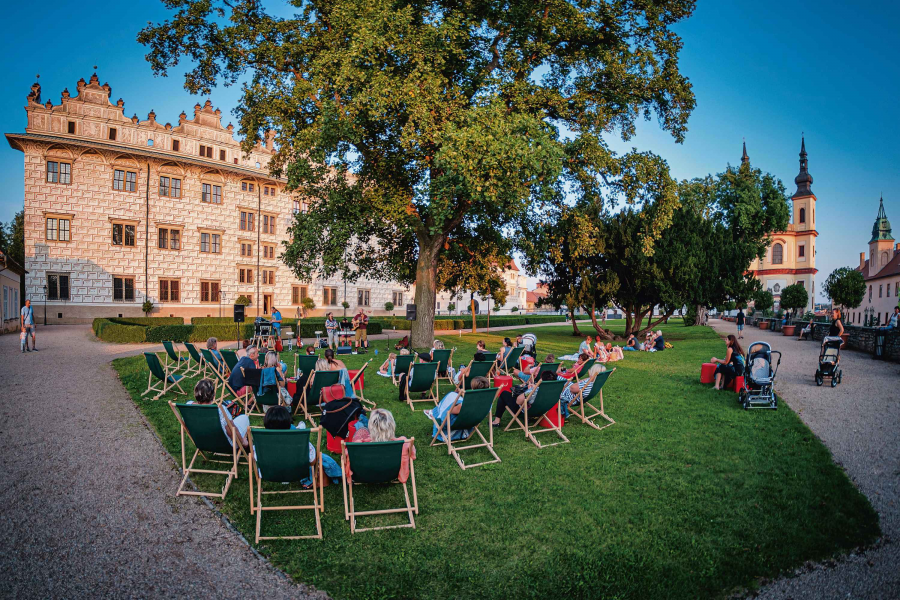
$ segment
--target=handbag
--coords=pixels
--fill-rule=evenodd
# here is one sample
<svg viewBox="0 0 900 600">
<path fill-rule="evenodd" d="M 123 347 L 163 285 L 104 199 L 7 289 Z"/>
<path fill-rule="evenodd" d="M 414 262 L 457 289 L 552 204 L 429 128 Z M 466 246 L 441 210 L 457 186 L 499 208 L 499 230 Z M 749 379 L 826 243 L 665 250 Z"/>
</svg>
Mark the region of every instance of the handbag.
<svg viewBox="0 0 900 600">
<path fill-rule="evenodd" d="M 232 401 L 228 401 L 222 404 L 222 405 L 231 417 L 233 420 L 245 413 L 243 413 L 243 409 L 241 405 Z"/>
</svg>

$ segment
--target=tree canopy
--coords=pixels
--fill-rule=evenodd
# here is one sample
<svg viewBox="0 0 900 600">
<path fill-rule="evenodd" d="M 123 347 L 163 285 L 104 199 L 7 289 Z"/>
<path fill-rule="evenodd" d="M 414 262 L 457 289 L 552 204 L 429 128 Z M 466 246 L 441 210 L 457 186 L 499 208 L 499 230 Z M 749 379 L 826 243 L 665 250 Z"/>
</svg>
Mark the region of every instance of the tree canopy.
<svg viewBox="0 0 900 600">
<path fill-rule="evenodd" d="M 851 267 L 843 267 L 835 270 L 830 274 L 823 286 L 823 291 L 834 303 L 842 307 L 851 309 L 859 307 L 863 300 L 866 292 L 866 286 L 865 279 L 861 272 Z"/>
<path fill-rule="evenodd" d="M 184 58 L 192 63 L 184 82 L 190 93 L 208 93 L 216 84 L 244 82 L 242 101 L 236 111 L 247 148 L 273 130 L 277 151 L 270 169 L 287 177 L 288 187 L 310 198 L 309 212 L 297 216 L 283 259 L 300 279 L 340 273 L 351 280 L 362 275 L 415 283 L 419 320 L 413 323 L 412 345 L 431 343 L 437 268 L 448 240 L 479 229 L 493 232 L 482 244 L 515 231 L 520 220 L 534 217 L 570 192 L 598 204 L 615 205 L 621 198 L 607 190 L 615 182 L 628 202 L 643 202 L 649 177 L 645 165 L 653 160 L 637 152 L 617 157 L 603 138 L 612 133 L 628 139 L 634 135 L 637 120 L 655 115 L 661 127 L 681 142 L 695 101 L 689 81 L 679 70 L 680 39 L 670 28 L 693 12 L 695 0 L 628 2 L 542 0 L 514 3 L 485 0 L 415 2 L 335 0 L 293 0 L 296 14 L 281 18 L 254 0 L 234 3 L 224 0 L 162 0 L 175 14 L 171 20 L 147 26 L 137 38 L 149 47 L 147 58 L 155 73 L 164 75 Z M 651 244 L 657 224 L 648 221 L 646 241 Z"/>
<path fill-rule="evenodd" d="M 771 291 L 765 290 L 759 290 L 753 295 L 754 309 L 763 312 L 771 309 L 774 305 L 774 297 Z"/>
<path fill-rule="evenodd" d="M 799 283 L 795 283 L 784 288 L 781 292 L 780 304 L 782 308 L 789 310 L 795 314 L 797 309 L 801 309 L 807 306 L 809 299 L 809 295 L 805 287 Z"/>
</svg>

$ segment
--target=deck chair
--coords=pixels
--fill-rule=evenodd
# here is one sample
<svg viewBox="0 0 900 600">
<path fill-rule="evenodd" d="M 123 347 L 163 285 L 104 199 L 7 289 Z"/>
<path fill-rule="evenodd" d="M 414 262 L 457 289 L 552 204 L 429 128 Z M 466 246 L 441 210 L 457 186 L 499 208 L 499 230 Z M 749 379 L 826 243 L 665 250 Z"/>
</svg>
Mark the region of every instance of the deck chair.
<svg viewBox="0 0 900 600">
<path fill-rule="evenodd" d="M 233 371 L 237 364 L 239 360 L 234 350 L 225 349 L 220 351 L 229 372 Z"/>
<path fill-rule="evenodd" d="M 436 406 L 438 402 L 437 389 L 438 382 L 437 373 L 439 363 L 435 362 L 430 362 L 426 363 L 414 363 L 411 368 L 407 380 L 407 403 L 412 411 L 416 410 L 413 403 L 430 401 Z M 412 395 L 422 393 L 427 394 L 427 398 L 413 398 Z"/>
<path fill-rule="evenodd" d="M 498 353 L 496 352 L 485 352 L 483 353 L 484 357 L 484 360 L 487 361 L 492 362 L 496 362 L 496 360 Z"/>
<path fill-rule="evenodd" d="M 263 394 L 258 394 L 255 389 L 253 393 L 254 401 L 252 405 L 254 412 L 247 412 L 248 417 L 260 417 L 264 415 L 268 407 L 281 404 L 281 399 L 278 386 Z M 246 373 L 245 372 L 242 366 L 242 373 Z"/>
<path fill-rule="evenodd" d="M 592 358 L 585 362 L 581 369 L 576 373 L 573 379 L 576 382 L 578 382 L 586 379 L 588 373 L 593 366 L 597 360 Z"/>
<path fill-rule="evenodd" d="M 224 360 L 220 361 L 214 356 L 210 350 L 202 349 L 201 352 L 205 368 L 202 376 L 207 377 L 207 371 L 211 375 L 216 387 L 216 403 L 220 403 L 225 400 L 226 394 L 230 393 L 232 397 L 243 405 L 245 412 L 249 412 L 248 402 L 249 400 L 249 395 L 240 396 L 236 390 L 232 389 L 228 382 L 228 375 L 226 371 L 226 365 Z"/>
<path fill-rule="evenodd" d="M 399 379 L 401 374 L 408 374 L 410 366 L 414 363 L 417 355 L 411 354 L 409 355 L 398 355 L 396 358 L 392 378 L 392 380 L 395 386 L 399 385 Z"/>
<path fill-rule="evenodd" d="M 409 461 L 410 477 L 412 483 L 413 501 L 411 505 L 407 482 L 400 483 L 398 479 L 402 466 L 403 440 L 396 441 L 355 443 L 342 442 L 342 467 L 344 471 L 343 484 L 345 519 L 350 521 L 351 533 L 374 530 L 415 527 L 414 514 L 418 514 L 417 494 L 413 460 Z M 406 507 L 363 511 L 356 510 L 352 486 L 363 484 L 383 484 L 395 482 L 403 486 Z M 387 514 L 408 513 L 409 523 L 397 525 L 362 528 L 356 526 L 357 517 L 361 516 Z M 409 442 L 414 443 L 414 438 L 409 438 Z"/>
<path fill-rule="evenodd" d="M 200 375 L 203 371 L 203 361 L 202 356 L 193 344 L 189 342 L 184 342 L 184 345 L 188 352 L 189 357 L 194 361 L 193 367 L 189 365 L 188 370 L 183 373 L 185 376 Z"/>
<path fill-rule="evenodd" d="M 519 368 L 519 360 L 524 349 L 523 347 L 513 347 L 506 355 L 497 368 L 498 373 L 501 373 L 505 375 L 511 375 L 513 367 Z"/>
<path fill-rule="evenodd" d="M 471 380 L 477 377 L 486 377 L 490 380 L 496 363 L 489 361 L 475 361 L 474 359 L 468 364 L 469 371 L 463 382 L 462 386 L 457 385 L 457 391 L 466 390 L 471 389 Z"/>
<path fill-rule="evenodd" d="M 310 419 L 314 416 L 321 416 L 321 411 L 319 408 L 322 390 L 326 387 L 340 383 L 340 371 L 315 371 L 309 380 L 302 396 L 300 403 L 304 412 L 305 418 Z M 318 414 L 312 414 L 313 410 L 318 410 Z M 311 407 L 309 402 L 313 402 Z M 296 415 L 296 408 L 294 411 Z"/>
<path fill-rule="evenodd" d="M 368 359 L 351 379 L 351 387 L 355 388 L 357 381 L 362 377 L 365 370 L 374 359 Z M 371 408 L 376 408 L 377 404 L 373 401 L 369 400 L 364 397 L 364 390 L 360 389 L 356 394 L 358 399 L 363 403 L 371 406 Z"/>
<path fill-rule="evenodd" d="M 445 379 L 449 381 L 451 380 L 449 371 L 452 367 L 452 359 L 455 348 L 451 349 L 435 349 L 432 353 L 432 360 L 439 363 L 438 372 L 438 379 Z"/>
<path fill-rule="evenodd" d="M 297 377 L 297 388 L 302 390 L 306 386 L 312 373 L 315 371 L 316 364 L 319 358 L 318 355 L 308 355 L 297 353 L 295 356 L 295 377 Z"/>
<path fill-rule="evenodd" d="M 219 411 L 224 409 L 218 405 L 178 404 L 170 401 L 169 404 L 180 424 L 182 467 L 184 476 L 175 496 L 185 495 L 215 497 L 224 499 L 233 480 L 238 478 L 238 467 L 241 456 L 247 461 L 247 454 L 233 433 L 231 443 L 221 427 Z M 216 474 L 227 476 L 221 493 L 185 490 L 186 483 L 192 473 Z M 194 464 L 200 454 L 206 462 L 225 464 L 229 464 L 230 468 L 226 470 L 195 469 Z M 189 465 L 187 463 L 185 441 L 186 435 L 195 446 L 195 451 Z M 253 493 L 251 479 L 251 498 Z"/>
<path fill-rule="evenodd" d="M 613 369 L 598 374 L 594 377 L 585 381 L 583 385 L 579 382 L 579 388 L 585 387 L 592 382 L 591 389 L 585 397 L 581 388 L 578 393 L 573 395 L 573 401 L 577 400 L 579 404 L 574 404 L 570 403 L 569 409 L 571 414 L 577 417 L 584 423 L 600 431 L 616 422 L 606 415 L 604 411 L 602 389 L 609 377 L 617 369 Z M 609 422 L 601 427 L 592 422 L 592 419 L 599 416 Z M 599 410 L 590 401 L 598 397 L 601 405 Z M 585 413 L 586 406 L 590 414 Z"/>
<path fill-rule="evenodd" d="M 169 373 L 162 365 L 156 353 L 146 352 L 144 354 L 149 370 L 147 390 L 142 393 L 142 397 L 152 392 L 158 392 L 152 399 L 154 400 L 158 399 L 172 389 L 177 388 L 176 394 L 187 394 L 180 386 L 179 383 L 185 376 L 181 374 Z"/>
<path fill-rule="evenodd" d="M 547 447 L 569 442 L 558 425 L 548 428 L 530 426 L 530 420 L 535 418 L 544 417 L 555 405 L 557 413 L 557 423 L 561 422 L 561 412 L 558 405 L 562 391 L 569 381 L 559 380 L 550 380 L 548 381 L 540 381 L 533 389 L 531 394 L 514 414 L 508 406 L 506 410 L 511 413 L 512 419 L 503 431 L 508 431 L 515 425 L 514 429 L 522 429 L 527 439 L 531 441 L 539 448 Z M 540 433 L 556 433 L 560 440 L 551 444 L 541 444 L 536 437 Z M 531 406 L 527 405 L 529 399 L 533 399 Z M 520 422 L 519 416 L 523 417 Z"/>
<path fill-rule="evenodd" d="M 256 513 L 256 544 L 261 540 L 280 539 L 322 539 L 321 514 L 324 509 L 324 498 L 322 493 L 323 477 L 321 454 L 321 427 L 310 429 L 268 430 L 260 428 L 250 428 L 248 435 L 251 449 L 249 470 L 251 481 L 256 480 L 256 498 L 254 503 L 252 482 L 250 492 L 251 514 Z M 290 510 L 312 510 L 315 517 L 316 535 L 278 536 L 260 536 L 262 516 L 264 511 L 287 511 Z M 287 482 L 298 482 L 309 477 L 310 469 L 308 447 L 312 434 L 316 434 L 316 462 L 312 465 L 313 481 L 312 489 L 276 490 L 264 491 L 264 482 L 281 484 Z M 264 506 L 263 501 L 264 495 L 313 494 L 313 504 Z"/>
<path fill-rule="evenodd" d="M 166 371 L 171 374 L 176 372 L 183 366 L 188 367 L 190 362 L 190 357 L 182 357 L 181 352 L 176 350 L 174 341 L 164 341 L 162 342 L 167 356 L 165 365 L 164 366 Z M 173 364 L 170 364 L 170 359 Z"/>
<path fill-rule="evenodd" d="M 532 379 L 528 381 L 540 381 L 542 372 L 549 371 L 556 374 L 561 364 L 562 363 L 556 362 L 554 363 L 540 363 L 538 366 L 538 370 Z"/>
<path fill-rule="evenodd" d="M 220 360 L 213 354 L 211 350 L 205 349 L 201 349 L 200 351 L 205 365 L 207 369 L 218 373 L 221 375 L 227 376 L 226 366 L 224 360 Z M 204 376 L 206 376 L 206 370 L 204 370 Z"/>
<path fill-rule="evenodd" d="M 464 393 L 462 405 L 460 411 L 451 425 L 450 420 L 451 414 L 448 410 L 442 423 L 438 423 L 431 413 L 429 417 L 439 430 L 433 437 L 430 446 L 446 444 L 448 453 L 452 455 L 463 470 L 482 465 L 501 462 L 493 447 L 493 428 L 488 422 L 489 440 L 485 438 L 478 427 L 490 416 L 494 400 L 500 394 L 501 388 L 487 388 L 489 389 L 470 390 Z M 461 450 L 480 448 L 485 447 L 494 459 L 474 464 L 466 465 L 459 454 Z M 473 433 L 478 435 L 481 440 L 481 444 L 457 445 L 471 440 L 472 434 L 465 438 L 455 441 L 451 439 L 452 431 L 473 429 Z M 443 442 L 437 439 L 439 435 L 445 438 Z"/>
</svg>

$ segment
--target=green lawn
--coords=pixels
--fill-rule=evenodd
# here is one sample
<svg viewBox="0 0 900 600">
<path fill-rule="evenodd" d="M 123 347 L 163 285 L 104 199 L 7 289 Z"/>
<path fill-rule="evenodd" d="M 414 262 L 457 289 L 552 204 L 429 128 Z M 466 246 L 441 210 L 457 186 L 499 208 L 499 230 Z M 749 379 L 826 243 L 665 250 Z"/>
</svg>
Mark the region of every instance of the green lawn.
<svg viewBox="0 0 900 600">
<path fill-rule="evenodd" d="M 494 445 L 503 463 L 462 471 L 444 449 L 428 447 L 432 427 L 419 408 L 412 414 L 389 381 L 368 373 L 366 395 L 394 413 L 400 435 L 415 436 L 419 458 L 416 462 L 420 508 L 416 528 L 350 534 L 339 486 L 325 487 L 324 540 L 266 542 L 258 549 L 294 578 L 327 591 L 336 598 L 676 598 L 721 597 L 808 561 L 822 559 L 871 542 L 879 535 L 878 517 L 868 502 L 833 462 L 829 452 L 784 403 L 778 411 L 743 411 L 733 395 L 698 383 L 700 363 L 724 352 L 722 341 L 708 328 L 685 328 L 674 320 L 663 329 L 676 348 L 660 353 L 628 353 L 604 389 L 607 411 L 618 423 L 600 432 L 570 420 L 564 430 L 572 443 L 539 450 L 520 434 L 496 432 Z M 152 402 L 139 398 L 147 383 L 143 356 L 113 362 L 124 384 L 180 463 L 177 422 L 164 400 Z M 243 473 L 219 507 L 252 542 L 255 523 L 249 512 L 247 478 Z M 573 353 L 578 343 L 568 326 L 534 328 L 540 353 Z M 455 364 L 471 359 L 477 339 L 484 339 L 493 351 L 507 332 L 442 336 L 446 344 L 457 348 Z M 312 531 L 312 516 L 266 516 L 263 535 L 277 533 L 279 525 Z M 360 488 L 359 506 L 368 501 L 397 501 L 403 492 Z M 373 368 L 385 358 L 386 342 L 379 342 Z M 344 358 L 352 369 L 373 354 Z M 213 490 L 221 480 L 200 480 L 197 484 Z"/>
</svg>

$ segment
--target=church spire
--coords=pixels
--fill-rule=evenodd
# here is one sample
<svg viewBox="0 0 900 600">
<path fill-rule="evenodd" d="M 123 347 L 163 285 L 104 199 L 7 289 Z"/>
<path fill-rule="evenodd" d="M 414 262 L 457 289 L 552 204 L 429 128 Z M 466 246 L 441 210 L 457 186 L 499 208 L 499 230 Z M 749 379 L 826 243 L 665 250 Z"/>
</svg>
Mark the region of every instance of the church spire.
<svg viewBox="0 0 900 600">
<path fill-rule="evenodd" d="M 808 164 L 807 153 L 805 147 L 805 138 L 803 135 L 801 139 L 800 162 L 800 169 L 799 174 L 794 178 L 797 185 L 797 190 L 793 197 L 800 197 L 812 195 L 811 186 L 813 182 L 813 178 L 808 171 Z"/>
<path fill-rule="evenodd" d="M 747 152 L 746 146 L 746 142 L 744 139 L 743 146 L 743 151 L 741 159 L 741 164 L 744 165 L 749 165 L 750 160 L 748 155 Z"/>
<path fill-rule="evenodd" d="M 891 226 L 886 216 L 883 204 L 883 196 L 882 196 L 878 213 L 875 221 L 873 225 L 872 236 L 870 243 L 880 240 L 894 240 L 891 234 L 892 232 Z"/>
</svg>

